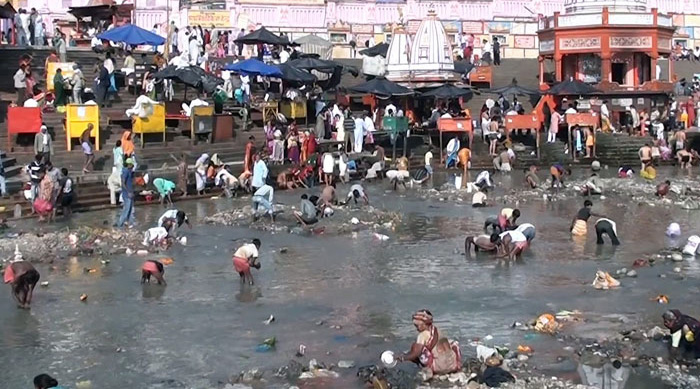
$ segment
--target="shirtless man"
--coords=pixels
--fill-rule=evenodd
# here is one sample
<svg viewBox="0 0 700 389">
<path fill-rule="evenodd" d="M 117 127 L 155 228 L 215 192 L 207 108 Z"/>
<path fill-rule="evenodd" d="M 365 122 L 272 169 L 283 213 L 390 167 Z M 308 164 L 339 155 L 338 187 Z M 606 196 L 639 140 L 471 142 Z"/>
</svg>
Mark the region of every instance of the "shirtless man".
<svg viewBox="0 0 700 389">
<path fill-rule="evenodd" d="M 671 186 L 671 184 L 669 180 L 667 180 L 657 185 L 656 190 L 656 195 L 659 197 L 664 197 L 669 193 Z"/>
<path fill-rule="evenodd" d="M 690 169 L 692 165 L 692 154 L 686 149 L 680 149 L 682 150 L 677 151 L 676 155 L 678 163 L 681 169 Z"/>
<path fill-rule="evenodd" d="M 686 134 L 685 130 L 681 129 L 675 133 L 675 149 L 677 153 L 681 150 L 684 150 L 686 145 Z"/>
<path fill-rule="evenodd" d="M 24 309 L 29 309 L 33 295 L 33 291 L 40 278 L 38 271 L 34 268 L 32 264 L 26 261 L 17 261 L 9 264 L 4 271 L 4 283 L 11 285 L 13 297 L 17 300 L 18 307 Z"/>
<path fill-rule="evenodd" d="M 471 251 L 471 247 L 473 244 L 475 255 L 478 251 L 482 251 L 489 252 L 496 251 L 497 247 L 495 243 L 491 242 L 490 235 L 484 234 L 479 235 L 465 237 L 465 254 L 470 257 Z"/>
<path fill-rule="evenodd" d="M 287 189 L 289 190 L 297 188 L 297 184 L 295 182 L 293 175 L 292 169 L 288 168 L 280 172 L 277 176 L 277 183 L 278 189 L 284 190 Z"/>
<path fill-rule="evenodd" d="M 639 149 L 638 154 L 639 157 L 641 162 L 641 167 L 640 171 L 644 170 L 645 166 L 652 162 L 651 147 L 651 145 L 648 141 L 646 144 Z"/>
<path fill-rule="evenodd" d="M 524 170 L 525 176 L 525 182 L 530 189 L 534 189 L 538 187 L 539 185 L 539 179 L 536 173 L 537 173 L 537 167 L 533 165 L 531 165 L 528 170 Z"/>
</svg>

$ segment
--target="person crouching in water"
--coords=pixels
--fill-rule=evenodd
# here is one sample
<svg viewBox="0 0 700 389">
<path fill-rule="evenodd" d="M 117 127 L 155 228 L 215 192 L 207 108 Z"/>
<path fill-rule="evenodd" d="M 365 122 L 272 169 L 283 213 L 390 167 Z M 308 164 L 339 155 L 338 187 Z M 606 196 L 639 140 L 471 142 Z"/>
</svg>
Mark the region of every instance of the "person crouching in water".
<svg viewBox="0 0 700 389">
<path fill-rule="evenodd" d="M 254 285 L 254 280 L 250 270 L 251 266 L 259 270 L 262 266 L 258 261 L 259 251 L 258 251 L 261 246 L 261 241 L 256 238 L 250 243 L 243 245 L 237 249 L 233 256 L 233 262 L 234 268 L 240 277 L 241 283 L 245 283 L 248 279 L 250 285 Z"/>
<path fill-rule="evenodd" d="M 657 185 L 656 190 L 656 196 L 664 198 L 670 192 L 671 186 L 671 182 L 668 180 L 665 181 Z"/>
<path fill-rule="evenodd" d="M 681 359 L 683 352 L 691 352 L 692 359 L 697 359 L 700 355 L 700 342 L 696 338 L 700 332 L 700 322 L 696 319 L 680 312 L 679 310 L 674 309 L 667 311 L 662 315 L 664 326 L 670 330 L 671 336 L 671 355 L 673 359 Z"/>
<path fill-rule="evenodd" d="M 590 177 L 581 188 L 581 193 L 583 196 L 600 195 L 602 194 L 604 188 L 602 182 L 599 177 L 597 173 L 592 173 Z"/>
<path fill-rule="evenodd" d="M 608 235 L 613 246 L 620 245 L 620 241 L 618 240 L 616 228 L 616 223 L 610 219 L 606 218 L 601 218 L 596 221 L 595 226 L 597 238 L 596 244 L 600 245 L 604 244 L 603 235 Z"/>
<path fill-rule="evenodd" d="M 499 257 L 507 257 L 509 261 L 515 261 L 528 246 L 528 241 L 526 236 L 520 231 L 513 230 L 511 231 L 507 231 L 500 234 L 492 234 L 490 239 L 497 247 L 500 254 Z"/>
<path fill-rule="evenodd" d="M 468 257 L 471 253 L 471 247 L 473 244 L 475 254 L 479 251 L 491 252 L 497 250 L 497 247 L 495 243 L 490 240 L 491 236 L 486 234 L 482 234 L 475 236 L 469 236 L 465 238 L 465 253 Z"/>
<path fill-rule="evenodd" d="M 175 223 L 175 219 L 164 219 L 162 226 L 149 228 L 144 234 L 144 239 L 142 243 L 145 246 L 152 246 L 159 247 L 164 250 L 166 250 L 171 246 L 172 240 L 170 237 L 169 231 Z"/>
<path fill-rule="evenodd" d="M 567 175 L 571 175 L 571 168 L 564 168 L 561 164 L 556 164 L 550 167 L 551 183 L 551 188 L 560 187 L 565 189 L 564 177 Z"/>
<path fill-rule="evenodd" d="M 142 273 L 141 278 L 141 283 L 143 284 L 147 282 L 149 283 L 152 275 L 157 281 L 158 285 L 167 285 L 167 284 L 163 277 L 164 273 L 164 267 L 162 263 L 158 261 L 154 260 L 148 260 L 144 262 L 141 268 Z"/>
<path fill-rule="evenodd" d="M 407 361 L 415 363 L 422 368 L 423 379 L 428 380 L 435 375 L 449 374 L 459 371 L 461 367 L 461 353 L 459 347 L 459 343 L 455 341 L 449 341 L 433 324 L 433 316 L 431 312 L 427 310 L 419 310 L 412 317 L 414 326 L 419 333 L 417 339 L 411 346 L 410 351 L 397 357 L 397 361 L 402 362 Z"/>
<path fill-rule="evenodd" d="M 531 189 L 535 189 L 538 188 L 539 184 L 539 178 L 536 173 L 537 173 L 537 167 L 533 165 L 531 165 L 528 170 L 524 170 L 525 177 L 525 181 L 526 185 Z"/>
<path fill-rule="evenodd" d="M 591 216 L 595 216 L 600 218 L 604 218 L 604 216 L 592 212 L 591 210 L 593 203 L 589 200 L 585 200 L 584 205 L 577 213 L 572 222 L 570 229 L 572 235 L 577 236 L 585 236 L 587 233 L 587 222 Z"/>
<path fill-rule="evenodd" d="M 34 268 L 32 264 L 26 261 L 11 262 L 5 269 L 4 274 L 4 283 L 10 284 L 14 298 L 18 301 L 18 308 L 29 309 L 33 295 L 33 291 L 40 278 L 38 271 Z"/>
</svg>

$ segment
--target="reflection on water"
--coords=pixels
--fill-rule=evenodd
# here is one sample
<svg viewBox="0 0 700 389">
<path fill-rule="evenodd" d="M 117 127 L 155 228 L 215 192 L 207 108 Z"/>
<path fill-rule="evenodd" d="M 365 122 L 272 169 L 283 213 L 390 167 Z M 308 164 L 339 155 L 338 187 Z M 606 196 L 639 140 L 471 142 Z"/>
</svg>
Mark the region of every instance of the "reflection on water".
<svg viewBox="0 0 700 389">
<path fill-rule="evenodd" d="M 50 286 L 37 290 L 32 311 L 16 310 L 6 288 L 0 296 L 0 364 L 15 367 L 12 375 L 0 372 L 0 382 L 11 388 L 26 387 L 34 375 L 45 370 L 69 385 L 88 378 L 100 387 L 159 388 L 209 388 L 248 368 L 276 369 L 292 358 L 301 343 L 307 346 L 307 357 L 331 363 L 341 359 L 354 359 L 358 365 L 374 362 L 384 349 L 404 350 L 415 337 L 410 314 L 421 308 L 431 309 L 441 330 L 462 342 L 464 354 L 473 354 L 467 340 L 492 335 L 494 344 L 530 344 L 539 351 L 533 358 L 550 363 L 564 345 L 546 336 L 529 337 L 509 327 L 515 321 L 527 321 L 546 311 L 580 310 L 587 321 L 565 327 L 565 334 L 615 333 L 621 321 L 613 318 L 599 326 L 589 326 L 611 315 L 623 315 L 633 322 L 658 322 L 664 307 L 648 300 L 657 293 L 672 296 L 673 303 L 692 312 L 700 269 L 697 262 L 682 263 L 687 280 L 670 282 L 657 276 L 672 272 L 672 264 L 638 269 L 638 278 L 624 278 L 618 291 L 594 291 L 590 287 L 595 271 L 629 268 L 635 259 L 657 251 L 667 243 L 663 232 L 669 220 L 680 222 L 683 232 L 700 231 L 700 222 L 693 212 L 630 203 L 622 196 L 595 202 L 594 210 L 617 221 L 622 246 L 596 246 L 593 232 L 580 241 L 572 239 L 567 229 L 583 198 L 562 198 L 554 202 L 531 200 L 520 204 L 521 221 L 535 224 L 538 236 L 521 260 L 510 266 L 499 266 L 490 254 L 464 257 L 464 236 L 480 232 L 485 218 L 498 212 L 498 208 L 474 209 L 466 205 L 418 199 L 409 191 L 399 200 L 379 187 L 368 190 L 374 205 L 400 213 L 404 220 L 393 228 L 379 229 L 391 239 L 379 242 L 368 232 L 339 236 L 301 236 L 199 224 L 187 231 L 189 246 L 175 246 L 168 254 L 176 261 L 166 269 L 167 287 L 140 284 L 141 257 L 114 257 L 107 266 L 92 258 L 76 258 L 37 268 Z M 255 237 L 262 239 L 261 270 L 253 269 L 256 284 L 241 286 L 230 256 L 241 240 Z M 248 205 L 248 199 L 220 199 L 180 205 L 196 221 L 218 209 Z M 272 335 L 278 339 L 274 352 L 255 353 L 255 346 Z M 140 218 L 156 219 L 163 209 L 143 206 L 137 210 Z M 111 214 L 77 215 L 75 223 L 112 218 Z M 297 204 L 299 191 L 276 194 L 281 202 Z M 343 387 L 354 387 L 353 371 L 343 372 Z M 644 384 L 635 384 L 636 374 L 628 375 L 626 388 L 645 388 Z M 269 325 L 262 324 L 272 313 L 277 320 Z M 82 292 L 90 296 L 85 304 L 77 299 Z"/>
</svg>

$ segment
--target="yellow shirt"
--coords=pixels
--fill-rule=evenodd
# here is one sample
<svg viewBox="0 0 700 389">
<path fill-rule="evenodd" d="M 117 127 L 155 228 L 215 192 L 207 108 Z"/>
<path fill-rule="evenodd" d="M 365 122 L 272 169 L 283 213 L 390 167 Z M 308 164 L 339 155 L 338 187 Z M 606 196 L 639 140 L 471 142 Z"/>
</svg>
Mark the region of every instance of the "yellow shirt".
<svg viewBox="0 0 700 389">
<path fill-rule="evenodd" d="M 689 128 L 689 116 L 687 112 L 685 112 L 681 114 L 681 122 L 683 122 L 685 128 Z"/>
<path fill-rule="evenodd" d="M 506 218 L 506 219 L 510 219 L 511 218 L 513 213 L 513 209 L 511 208 L 503 208 L 500 214 Z"/>
</svg>

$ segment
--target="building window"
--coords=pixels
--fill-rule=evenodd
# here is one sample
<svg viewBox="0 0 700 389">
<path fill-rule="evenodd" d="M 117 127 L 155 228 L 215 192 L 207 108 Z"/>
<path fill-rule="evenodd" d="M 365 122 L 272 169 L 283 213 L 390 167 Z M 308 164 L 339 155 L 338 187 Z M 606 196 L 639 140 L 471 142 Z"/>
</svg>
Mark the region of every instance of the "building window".
<svg viewBox="0 0 700 389">
<path fill-rule="evenodd" d="M 586 83 L 599 83 L 601 80 L 601 59 L 598 55 L 594 54 L 587 54 L 581 55 L 580 66 L 580 72 L 582 76 L 582 81 Z"/>
</svg>

